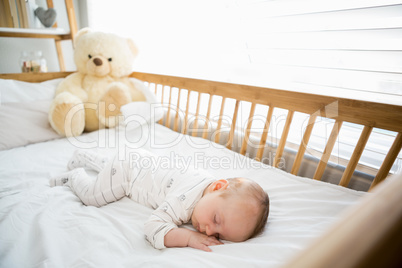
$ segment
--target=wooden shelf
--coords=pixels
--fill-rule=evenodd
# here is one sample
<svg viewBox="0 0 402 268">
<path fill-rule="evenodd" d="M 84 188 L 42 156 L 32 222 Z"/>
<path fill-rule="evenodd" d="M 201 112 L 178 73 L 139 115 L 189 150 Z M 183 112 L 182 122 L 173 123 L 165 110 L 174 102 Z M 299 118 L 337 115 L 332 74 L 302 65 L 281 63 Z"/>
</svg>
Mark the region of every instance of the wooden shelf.
<svg viewBox="0 0 402 268">
<path fill-rule="evenodd" d="M 65 30 L 57 27 L 57 23 L 51 28 L 36 29 L 22 28 L 12 28 L 0 27 L 0 37 L 28 38 L 35 38 L 54 39 L 60 68 L 61 72 L 65 71 L 65 67 L 63 55 L 62 50 L 61 41 L 66 40 L 70 40 L 73 42 L 77 29 L 76 18 L 74 9 L 73 0 L 65 0 L 66 9 L 67 15 L 70 31 Z M 46 0 L 48 8 L 54 8 L 53 0 Z"/>
<path fill-rule="evenodd" d="M 48 38 L 56 40 L 68 40 L 72 39 L 71 33 L 61 28 L 38 29 L 15 28 L 10 28 L 0 27 L 0 37 L 6 37 L 29 38 Z"/>
</svg>

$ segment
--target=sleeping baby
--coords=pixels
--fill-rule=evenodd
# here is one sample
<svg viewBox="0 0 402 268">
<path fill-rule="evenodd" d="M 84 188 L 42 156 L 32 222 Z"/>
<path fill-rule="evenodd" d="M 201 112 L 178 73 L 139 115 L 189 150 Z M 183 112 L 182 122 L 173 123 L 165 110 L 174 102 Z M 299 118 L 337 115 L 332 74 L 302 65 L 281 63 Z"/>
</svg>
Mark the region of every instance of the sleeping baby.
<svg viewBox="0 0 402 268">
<path fill-rule="evenodd" d="M 155 210 L 145 224 L 145 232 L 147 240 L 157 249 L 168 247 L 191 247 L 211 252 L 210 246 L 223 244 L 220 240 L 226 240 L 236 242 L 244 241 L 261 233 L 265 226 L 269 211 L 269 199 L 267 193 L 255 182 L 245 178 L 217 179 L 208 174 L 189 169 L 183 172 L 178 169 L 152 165 L 152 160 L 158 157 L 142 149 L 128 151 L 123 159 L 119 159 L 118 153 L 110 160 L 92 151 L 77 150 L 73 155 L 68 164 L 70 171 L 50 179 L 50 187 L 66 185 L 79 197 L 84 204 L 99 207 L 126 197 Z M 90 168 L 99 173 L 96 178 L 90 177 L 83 168 Z M 178 228 L 181 224 L 191 222 L 196 231 L 185 228 Z"/>
</svg>

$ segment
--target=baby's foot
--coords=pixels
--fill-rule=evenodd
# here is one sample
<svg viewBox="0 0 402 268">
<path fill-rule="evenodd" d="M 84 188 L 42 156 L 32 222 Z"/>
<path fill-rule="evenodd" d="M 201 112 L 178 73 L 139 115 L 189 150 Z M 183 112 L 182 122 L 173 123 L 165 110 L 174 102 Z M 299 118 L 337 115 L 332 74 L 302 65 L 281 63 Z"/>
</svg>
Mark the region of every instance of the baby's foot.
<svg viewBox="0 0 402 268">
<path fill-rule="evenodd" d="M 82 175 L 85 176 L 85 170 L 82 168 L 78 168 L 70 171 L 51 178 L 49 181 L 50 187 L 61 186 L 68 184 L 69 181 L 74 177 Z"/>
<path fill-rule="evenodd" d="M 99 172 L 104 168 L 107 162 L 108 158 L 102 155 L 99 155 L 92 151 L 84 150 L 76 150 L 74 153 L 67 166 L 69 170 L 72 170 L 76 168 L 83 167 L 87 167 Z"/>
</svg>

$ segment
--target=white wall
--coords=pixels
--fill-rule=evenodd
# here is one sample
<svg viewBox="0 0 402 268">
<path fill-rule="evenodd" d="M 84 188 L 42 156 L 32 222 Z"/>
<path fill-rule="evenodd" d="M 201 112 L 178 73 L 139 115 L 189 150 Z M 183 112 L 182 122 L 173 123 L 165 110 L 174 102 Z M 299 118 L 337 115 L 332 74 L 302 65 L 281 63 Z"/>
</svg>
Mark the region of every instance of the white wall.
<svg viewBox="0 0 402 268">
<path fill-rule="evenodd" d="M 230 81 L 231 77 L 239 75 L 233 72 L 248 65 L 249 61 L 246 51 L 246 45 L 243 39 L 243 35 L 239 34 L 241 21 L 237 15 L 238 8 L 235 0 L 146 0 L 113 0 L 114 5 L 125 8 L 110 8 L 110 0 L 88 0 L 88 23 L 91 28 L 97 31 L 110 32 L 131 38 L 139 48 L 139 54 L 134 63 L 134 69 L 137 71 L 194 77 L 215 80 Z"/>
<path fill-rule="evenodd" d="M 55 45 L 54 39 L 13 38 L 10 38 L 0 37 L 0 73 L 17 73 L 21 72 L 19 65 L 19 59 L 22 51 L 30 51 L 41 50 L 47 62 L 49 72 L 55 72 L 60 71 Z M 54 0 L 54 6 L 57 12 L 57 19 L 58 27 L 69 30 L 69 29 L 64 0 Z M 63 53 L 67 72 L 68 71 L 72 71 L 76 69 L 73 60 L 73 50 L 71 41 L 62 41 Z M 81 9 L 85 9 L 86 5 L 86 0 L 74 0 L 74 5 L 77 18 L 77 24 L 79 29 L 87 25 L 87 20 L 82 17 Z M 45 4 L 44 1 L 37 1 L 40 7 Z"/>
</svg>

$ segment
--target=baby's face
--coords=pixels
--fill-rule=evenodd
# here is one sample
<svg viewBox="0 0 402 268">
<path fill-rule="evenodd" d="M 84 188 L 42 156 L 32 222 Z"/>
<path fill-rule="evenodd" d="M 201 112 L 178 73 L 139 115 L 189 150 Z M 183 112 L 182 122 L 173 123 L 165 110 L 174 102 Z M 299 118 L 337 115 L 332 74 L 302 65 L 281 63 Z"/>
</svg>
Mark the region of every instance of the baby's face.
<svg viewBox="0 0 402 268">
<path fill-rule="evenodd" d="M 204 195 L 196 205 L 191 218 L 192 224 L 199 232 L 204 233 L 209 236 L 214 236 L 221 239 L 236 242 L 245 241 L 251 234 L 255 225 L 256 219 L 256 211 L 255 207 L 248 203 L 233 197 L 222 198 L 218 190 Z"/>
</svg>

